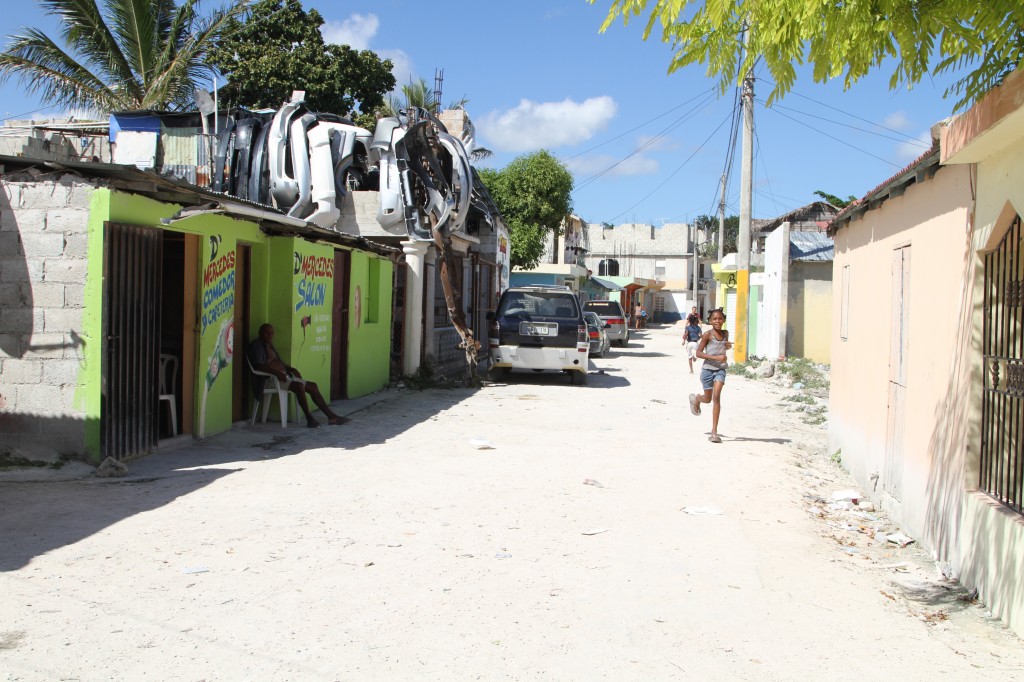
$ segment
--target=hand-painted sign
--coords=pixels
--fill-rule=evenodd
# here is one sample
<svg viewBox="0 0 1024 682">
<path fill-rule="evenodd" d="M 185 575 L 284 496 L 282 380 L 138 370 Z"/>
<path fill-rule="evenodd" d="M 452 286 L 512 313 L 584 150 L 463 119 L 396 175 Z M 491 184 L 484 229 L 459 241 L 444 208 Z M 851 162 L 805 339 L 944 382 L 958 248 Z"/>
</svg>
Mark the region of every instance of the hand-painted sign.
<svg viewBox="0 0 1024 682">
<path fill-rule="evenodd" d="M 334 261 L 326 257 L 310 255 L 303 257 L 299 252 L 295 252 L 295 267 L 294 274 L 303 276 L 296 284 L 296 295 L 295 312 L 299 311 L 306 307 L 321 307 L 326 302 L 327 288 L 333 281 Z"/>
<path fill-rule="evenodd" d="M 202 311 L 201 320 L 201 332 L 205 333 L 207 328 L 215 324 L 221 318 L 233 310 L 235 283 L 235 251 L 233 250 L 215 260 L 216 249 L 211 249 L 211 261 L 203 273 Z"/>
<path fill-rule="evenodd" d="M 299 319 L 302 336 L 297 352 L 301 353 L 309 339 L 312 343 L 307 349 L 313 352 L 326 352 L 330 350 L 330 322 L 331 316 L 328 301 L 328 294 L 333 286 L 334 268 L 333 257 L 305 254 L 295 251 L 293 273 L 302 277 L 295 282 L 295 296 L 294 309 L 296 313 L 302 313 Z"/>
</svg>

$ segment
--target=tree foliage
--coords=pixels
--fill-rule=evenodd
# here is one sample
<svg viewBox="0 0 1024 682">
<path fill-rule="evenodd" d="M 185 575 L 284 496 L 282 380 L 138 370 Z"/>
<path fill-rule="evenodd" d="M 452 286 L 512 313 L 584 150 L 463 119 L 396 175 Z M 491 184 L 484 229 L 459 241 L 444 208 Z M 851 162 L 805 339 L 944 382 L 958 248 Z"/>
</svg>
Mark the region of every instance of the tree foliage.
<svg viewBox="0 0 1024 682">
<path fill-rule="evenodd" d="M 848 198 L 844 200 L 835 195 L 819 190 L 817 190 L 813 193 L 818 196 L 835 207 L 844 208 L 858 198 L 853 195 L 848 195 Z"/>
<path fill-rule="evenodd" d="M 545 241 L 550 232 L 556 231 L 572 210 L 571 194 L 573 189 L 573 177 L 565 166 L 544 149 L 536 152 L 518 157 L 502 170 L 480 169 L 480 175 L 510 230 L 510 264 L 514 267 L 532 268 L 536 266 L 544 250 Z"/>
<path fill-rule="evenodd" d="M 674 53 L 668 72 L 690 64 L 703 63 L 709 76 L 717 77 L 723 92 L 733 83 L 739 83 L 756 62 L 762 59 L 775 83 L 768 103 L 790 91 L 796 80 L 796 65 L 811 64 L 816 83 L 842 77 L 845 88 L 891 60 L 895 67 L 889 81 L 890 89 L 917 84 L 926 75 L 954 74 L 959 77 L 944 94 L 958 98 L 954 109 L 963 109 L 997 84 L 1024 59 L 1024 3 L 1017 0 L 883 0 L 857 2 L 811 0 L 614 0 L 602 27 L 603 31 L 620 18 L 624 23 L 648 11 L 644 40 L 660 24 L 662 41 L 672 44 Z M 743 49 L 745 27 L 749 27 L 749 50 Z"/>
<path fill-rule="evenodd" d="M 232 21 L 225 37 L 211 54 L 211 61 L 231 82 L 220 93 L 228 102 L 242 106 L 278 108 L 289 98 L 293 90 L 306 90 L 306 105 L 315 110 L 353 117 L 359 114 L 371 114 L 385 103 L 384 97 L 395 85 L 391 60 L 381 60 L 377 54 L 369 50 L 357 51 L 346 45 L 325 44 L 320 28 L 325 21 L 315 9 L 304 11 L 299 0 L 258 0 L 246 17 Z"/>
<path fill-rule="evenodd" d="M 693 226 L 700 232 L 706 235 L 706 241 L 702 242 L 698 248 L 698 252 L 701 258 L 717 259 L 718 251 L 718 231 L 719 221 L 717 216 L 699 215 L 694 219 Z M 724 230 L 724 254 L 733 253 L 738 251 L 739 216 L 734 215 L 725 217 Z"/>
<path fill-rule="evenodd" d="M 29 93 L 39 93 L 47 104 L 84 109 L 96 114 L 135 109 L 179 110 L 193 107 L 195 81 L 210 70 L 204 64 L 209 50 L 228 25 L 245 10 L 245 0 L 204 17 L 198 14 L 199 0 L 185 0 L 180 5 L 174 0 L 105 0 L 102 9 L 96 0 L 38 0 L 46 14 L 57 17 L 60 23 L 60 43 L 36 28 L 23 28 L 19 34 L 8 36 L 7 48 L 0 56 L 0 82 L 14 76 L 19 78 Z"/>
</svg>

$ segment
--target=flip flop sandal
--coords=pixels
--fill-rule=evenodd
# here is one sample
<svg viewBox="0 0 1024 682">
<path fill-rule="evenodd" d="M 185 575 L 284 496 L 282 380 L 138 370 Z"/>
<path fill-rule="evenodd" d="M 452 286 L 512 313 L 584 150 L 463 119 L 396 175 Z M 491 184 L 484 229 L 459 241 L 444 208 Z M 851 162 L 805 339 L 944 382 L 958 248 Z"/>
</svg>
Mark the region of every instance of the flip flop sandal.
<svg viewBox="0 0 1024 682">
<path fill-rule="evenodd" d="M 713 443 L 718 443 L 718 444 L 722 443 L 722 442 L 721 438 L 717 435 L 713 435 L 709 436 L 709 441 Z"/>
<path fill-rule="evenodd" d="M 696 416 L 700 416 L 701 412 L 700 405 L 695 394 L 690 394 L 688 399 L 691 413 Z"/>
</svg>

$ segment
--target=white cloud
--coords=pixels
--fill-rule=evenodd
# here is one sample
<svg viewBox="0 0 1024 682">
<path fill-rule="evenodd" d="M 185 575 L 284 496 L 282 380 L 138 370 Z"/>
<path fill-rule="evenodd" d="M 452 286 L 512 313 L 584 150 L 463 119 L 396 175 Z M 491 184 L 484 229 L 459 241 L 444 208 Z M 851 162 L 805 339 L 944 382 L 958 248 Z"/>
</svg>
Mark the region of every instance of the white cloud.
<svg viewBox="0 0 1024 682">
<path fill-rule="evenodd" d="M 402 86 L 407 85 L 417 77 L 414 73 L 414 66 L 411 58 L 407 53 L 400 49 L 385 49 L 375 51 L 383 59 L 390 59 L 393 65 L 392 72 L 396 80 L 396 84 L 394 92 L 400 93 Z"/>
<path fill-rule="evenodd" d="M 393 65 L 392 72 L 396 81 L 396 86 L 392 93 L 396 94 L 401 92 L 401 87 L 410 83 L 416 77 L 412 58 L 402 49 L 383 49 L 370 47 L 380 28 L 380 21 L 376 14 L 370 14 L 353 14 L 343 21 L 327 20 L 320 29 L 326 43 L 347 45 L 356 50 L 371 49 L 382 59 L 390 59 Z"/>
<path fill-rule="evenodd" d="M 930 131 L 926 130 L 918 135 L 916 143 L 911 141 L 901 142 L 897 145 L 896 153 L 899 161 L 907 162 L 917 158 L 930 148 L 932 141 Z"/>
<path fill-rule="evenodd" d="M 483 117 L 476 127 L 488 146 L 497 151 L 517 152 L 579 144 L 589 139 L 606 128 L 618 109 L 613 97 L 605 96 L 588 99 L 580 103 L 567 99 L 560 102 L 539 103 L 524 99 L 515 108 L 502 112 L 491 112 Z"/>
<path fill-rule="evenodd" d="M 650 175 L 655 174 L 660 170 L 660 163 L 655 159 L 638 154 L 624 160 L 608 155 L 598 155 L 577 157 L 564 162 L 577 179 L 584 179 L 607 170 L 605 177 Z"/>
<path fill-rule="evenodd" d="M 883 122 L 886 127 L 897 130 L 906 130 L 910 127 L 911 123 L 906 113 L 901 110 L 898 110 L 888 115 Z"/>
<path fill-rule="evenodd" d="M 321 28 L 321 32 L 326 43 L 347 45 L 356 50 L 368 49 L 371 41 L 378 31 L 380 22 L 377 16 L 373 14 L 353 14 L 348 18 L 342 21 L 326 21 Z"/>
</svg>

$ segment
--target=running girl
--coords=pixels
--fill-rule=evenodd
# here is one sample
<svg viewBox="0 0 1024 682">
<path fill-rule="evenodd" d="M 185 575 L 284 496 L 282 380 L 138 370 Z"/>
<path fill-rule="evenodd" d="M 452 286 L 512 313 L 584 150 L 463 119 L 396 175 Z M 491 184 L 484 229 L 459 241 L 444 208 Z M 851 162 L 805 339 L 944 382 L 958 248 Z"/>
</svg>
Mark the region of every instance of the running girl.
<svg viewBox="0 0 1024 682">
<path fill-rule="evenodd" d="M 689 394 L 690 411 L 695 415 L 701 415 L 701 403 L 713 403 L 712 428 L 709 440 L 713 443 L 722 443 L 718 433 L 718 427 L 721 405 L 721 393 L 725 381 L 727 362 L 726 351 L 732 348 L 732 344 L 728 339 L 728 331 L 722 329 L 726 317 L 722 308 L 710 311 L 709 320 L 712 329 L 702 335 L 696 350 L 696 356 L 704 360 L 700 376 L 704 391 L 702 395 Z"/>
</svg>

